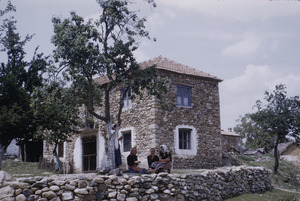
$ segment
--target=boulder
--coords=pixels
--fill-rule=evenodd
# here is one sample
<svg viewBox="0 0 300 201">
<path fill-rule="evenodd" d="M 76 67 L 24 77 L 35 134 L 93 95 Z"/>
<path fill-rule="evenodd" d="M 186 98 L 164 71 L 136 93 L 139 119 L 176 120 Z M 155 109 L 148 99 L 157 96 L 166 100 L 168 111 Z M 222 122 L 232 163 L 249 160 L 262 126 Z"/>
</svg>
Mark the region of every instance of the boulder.
<svg viewBox="0 0 300 201">
<path fill-rule="evenodd" d="M 15 181 L 17 180 L 5 171 L 0 171 L 0 187 L 2 187 L 4 182 L 7 181 Z"/>
</svg>

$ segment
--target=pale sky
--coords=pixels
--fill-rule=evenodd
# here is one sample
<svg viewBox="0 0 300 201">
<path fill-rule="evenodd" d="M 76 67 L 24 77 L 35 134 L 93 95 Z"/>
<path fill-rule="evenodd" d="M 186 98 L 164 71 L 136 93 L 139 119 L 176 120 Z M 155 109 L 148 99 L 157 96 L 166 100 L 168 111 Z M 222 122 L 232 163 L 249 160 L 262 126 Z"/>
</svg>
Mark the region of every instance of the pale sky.
<svg viewBox="0 0 300 201">
<path fill-rule="evenodd" d="M 220 92 L 221 114 L 221 128 L 225 129 L 236 126 L 236 121 L 240 115 L 251 112 L 256 100 L 263 98 L 264 91 L 274 89 L 276 84 L 282 83 L 286 85 L 289 96 L 300 95 L 300 1 L 288 0 L 278 0 L 274 1 L 262 0 L 156 0 L 157 8 L 152 9 L 140 0 L 133 0 L 147 17 L 148 21 L 146 25 L 152 37 L 156 38 L 157 42 L 142 40 L 139 48 L 135 54 L 139 62 L 161 55 L 175 61 L 198 69 L 216 76 L 224 80 L 219 86 Z M 40 51 L 50 55 L 54 47 L 50 42 L 53 31 L 51 20 L 53 16 L 65 18 L 69 16 L 69 11 L 75 11 L 81 16 L 87 19 L 97 16 L 100 12 L 100 8 L 95 0 L 10 0 L 17 8 L 15 15 L 18 30 L 23 37 L 27 34 L 36 34 L 27 47 L 27 52 L 32 52 L 37 45 Z M 0 0 L 0 5 L 2 9 L 5 0 Z"/>
</svg>

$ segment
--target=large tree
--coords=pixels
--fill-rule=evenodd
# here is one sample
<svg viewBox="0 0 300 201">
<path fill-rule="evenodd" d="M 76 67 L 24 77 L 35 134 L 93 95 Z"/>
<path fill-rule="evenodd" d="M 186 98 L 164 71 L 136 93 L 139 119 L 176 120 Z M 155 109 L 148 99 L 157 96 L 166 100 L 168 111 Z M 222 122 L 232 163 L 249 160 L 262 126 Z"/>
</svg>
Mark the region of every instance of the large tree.
<svg viewBox="0 0 300 201">
<path fill-rule="evenodd" d="M 253 149 L 264 148 L 266 152 L 270 151 L 273 147 L 274 149 L 275 136 L 273 135 L 266 134 L 264 130 L 260 127 L 260 125 L 251 119 L 251 115 L 252 114 L 248 113 L 243 116 L 242 116 L 237 120 L 238 124 L 234 128 L 235 133 L 237 133 L 241 135 L 240 141 L 244 148 L 249 149 Z"/>
<path fill-rule="evenodd" d="M 272 92 L 265 91 L 265 104 L 261 101 L 257 101 L 256 106 L 259 110 L 257 112 L 250 115 L 251 119 L 258 124 L 263 131 L 265 135 L 269 135 L 275 137 L 274 148 L 274 154 L 275 162 L 273 171 L 276 175 L 279 165 L 278 144 L 285 141 L 287 136 L 293 137 L 299 144 L 300 140 L 300 103 L 299 96 L 291 97 L 287 97 L 286 87 L 281 84 L 276 86 L 276 89 Z"/>
<path fill-rule="evenodd" d="M 30 107 L 30 101 L 32 93 L 35 87 L 42 85 L 43 78 L 42 75 L 47 65 L 46 58 L 41 54 L 37 54 L 35 50 L 33 58 L 29 61 L 25 61 L 25 55 L 24 46 L 33 37 L 28 35 L 22 40 L 16 29 L 16 21 L 12 18 L 4 19 L 0 29 L 1 33 L 0 37 L 1 53 L 6 54 L 7 58 L 7 61 L 1 61 L 0 80 L 0 169 L 1 167 L 2 157 L 10 143 L 14 139 L 31 139 L 35 130 L 36 126 L 33 120 L 33 113 Z M 6 11 L 13 8 L 11 4 L 9 3 Z M 2 16 L 5 12 L 1 11 Z"/>
<path fill-rule="evenodd" d="M 37 131 L 35 136 L 43 139 L 47 142 L 54 145 L 52 152 L 56 160 L 56 165 L 55 169 L 62 173 L 63 173 L 63 170 L 57 151 L 58 144 L 63 142 L 68 141 L 70 136 L 76 134 L 78 128 L 76 127 L 80 124 L 79 118 L 79 114 L 78 109 L 79 107 L 77 99 L 72 87 L 68 87 L 64 82 L 56 78 L 55 80 L 52 80 L 48 83 L 42 88 L 37 88 L 34 92 L 32 99 L 32 107 L 34 112 L 34 116 L 35 122 L 38 126 Z"/>
<path fill-rule="evenodd" d="M 86 98 L 86 103 L 89 113 L 106 124 L 107 138 L 107 151 L 108 167 L 100 167 L 103 168 L 115 169 L 114 142 L 121 123 L 121 114 L 124 101 L 120 101 L 117 119 L 117 129 L 111 134 L 113 118 L 110 109 L 110 94 L 112 89 L 121 84 L 128 90 L 132 90 L 132 94 L 142 95 L 141 90 L 147 89 L 150 94 L 157 95 L 162 86 L 162 82 L 155 81 L 156 77 L 155 67 L 150 67 L 142 70 L 136 61 L 133 53 L 138 47 L 138 38 L 144 37 L 149 38 L 149 35 L 144 26 L 145 18 L 139 18 L 137 13 L 129 10 L 130 0 L 98 0 L 102 12 L 98 20 L 94 21 L 90 20 L 86 21 L 74 12 L 71 12 L 71 17 L 63 20 L 57 17 L 53 18 L 54 30 L 53 42 L 56 47 L 54 54 L 56 60 L 60 62 L 60 68 L 56 71 L 61 72 L 78 87 Z M 106 77 L 108 81 L 102 84 L 96 83 L 93 78 L 98 76 Z M 100 94 L 96 91 L 100 89 L 102 92 L 104 103 L 98 102 Z M 101 106 L 104 111 L 102 114 L 96 113 L 97 106 Z M 148 0 L 149 4 L 154 1 Z"/>
</svg>

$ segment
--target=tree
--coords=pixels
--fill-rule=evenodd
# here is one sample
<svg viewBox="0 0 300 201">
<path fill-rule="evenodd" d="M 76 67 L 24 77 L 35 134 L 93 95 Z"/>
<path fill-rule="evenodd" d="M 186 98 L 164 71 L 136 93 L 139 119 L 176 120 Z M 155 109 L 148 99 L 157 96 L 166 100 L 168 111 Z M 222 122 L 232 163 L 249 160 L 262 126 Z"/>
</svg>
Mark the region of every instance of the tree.
<svg viewBox="0 0 300 201">
<path fill-rule="evenodd" d="M 67 88 L 62 81 L 52 81 L 46 85 L 42 88 L 37 88 L 34 93 L 32 100 L 32 106 L 34 113 L 34 118 L 38 127 L 36 137 L 41 138 L 51 144 L 55 144 L 52 152 L 56 160 L 56 170 L 63 174 L 63 170 L 57 151 L 57 147 L 59 143 L 67 141 L 70 136 L 77 133 L 77 125 L 79 125 L 78 106 L 74 93 L 71 87 Z"/>
<path fill-rule="evenodd" d="M 53 18 L 54 30 L 54 34 L 52 41 L 56 47 L 54 53 L 56 60 L 60 62 L 60 67 L 56 70 L 63 73 L 78 89 L 82 90 L 82 94 L 86 96 L 86 103 L 89 113 L 106 124 L 107 138 L 107 149 L 109 168 L 111 169 L 115 168 L 114 143 L 117 133 L 121 124 L 121 115 L 123 104 L 122 100 L 119 104 L 119 111 L 117 117 L 117 128 L 114 133 L 111 133 L 113 119 L 110 110 L 110 103 L 109 99 L 111 90 L 122 83 L 126 89 L 132 91 L 132 94 L 142 95 L 141 90 L 147 89 L 151 95 L 158 95 L 163 86 L 162 82 L 157 81 L 156 71 L 154 66 L 142 70 L 134 58 L 133 53 L 138 47 L 137 38 L 143 37 L 150 38 L 144 26 L 145 20 L 138 17 L 137 13 L 129 10 L 129 0 L 97 0 L 102 10 L 99 20 L 94 21 L 90 20 L 84 23 L 84 19 L 76 14 L 75 12 L 71 12 L 71 17 L 68 19 Z M 92 79 L 96 76 L 106 76 L 109 82 L 99 85 Z M 102 114 L 95 113 L 95 106 L 100 106 L 106 111 Z M 102 92 L 104 101 L 103 105 L 99 100 L 99 88 Z M 148 0 L 149 4 L 154 1 Z"/>
<path fill-rule="evenodd" d="M 264 148 L 266 152 L 270 151 L 274 147 L 275 137 L 272 135 L 266 134 L 263 130 L 256 122 L 251 119 L 251 114 L 249 113 L 247 114 L 246 114 L 238 120 L 239 123 L 234 129 L 235 132 L 240 134 L 242 143 L 247 149 L 253 149 Z"/>
<path fill-rule="evenodd" d="M 291 97 L 287 97 L 286 87 L 281 84 L 276 86 L 276 89 L 272 92 L 265 92 L 265 97 L 266 103 L 264 104 L 259 100 L 256 102 L 257 112 L 250 115 L 251 119 L 259 125 L 266 135 L 270 135 L 274 136 L 275 140 L 274 147 L 274 154 L 275 162 L 273 171 L 276 175 L 279 167 L 278 143 L 285 141 L 286 136 L 293 136 L 299 143 L 300 133 L 300 103 L 299 96 Z"/>
<path fill-rule="evenodd" d="M 37 48 L 30 62 L 25 61 L 24 45 L 33 37 L 28 35 L 22 40 L 17 31 L 16 26 L 16 21 L 12 18 L 4 20 L 1 26 L 1 38 L 0 36 L 1 52 L 7 53 L 7 63 L 1 62 L 0 79 L 0 167 L 1 169 L 2 157 L 10 143 L 14 139 L 32 139 L 33 134 L 35 131 L 36 126 L 33 120 L 33 114 L 30 105 L 30 99 L 34 88 L 42 85 L 43 79 L 42 75 L 47 65 L 47 58 L 42 55 L 44 54 L 37 54 Z M 10 2 L 7 9 L 12 8 Z"/>
</svg>

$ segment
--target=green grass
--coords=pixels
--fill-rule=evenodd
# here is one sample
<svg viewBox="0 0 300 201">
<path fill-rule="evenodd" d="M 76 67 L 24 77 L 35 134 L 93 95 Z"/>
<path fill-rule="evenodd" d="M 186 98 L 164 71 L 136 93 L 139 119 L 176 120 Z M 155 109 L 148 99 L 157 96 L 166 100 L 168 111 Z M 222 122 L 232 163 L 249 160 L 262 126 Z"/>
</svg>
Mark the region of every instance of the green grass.
<svg viewBox="0 0 300 201">
<path fill-rule="evenodd" d="M 14 176 L 43 176 L 46 174 L 47 174 L 48 170 L 38 168 L 38 162 L 25 162 L 19 161 L 7 160 L 2 162 L 2 170 L 5 171 Z"/>
<path fill-rule="evenodd" d="M 276 189 L 273 190 L 262 194 L 255 193 L 249 194 L 250 193 L 245 194 L 232 198 L 225 200 L 228 201 L 296 201 L 300 200 L 300 193 L 294 193 Z"/>
</svg>

